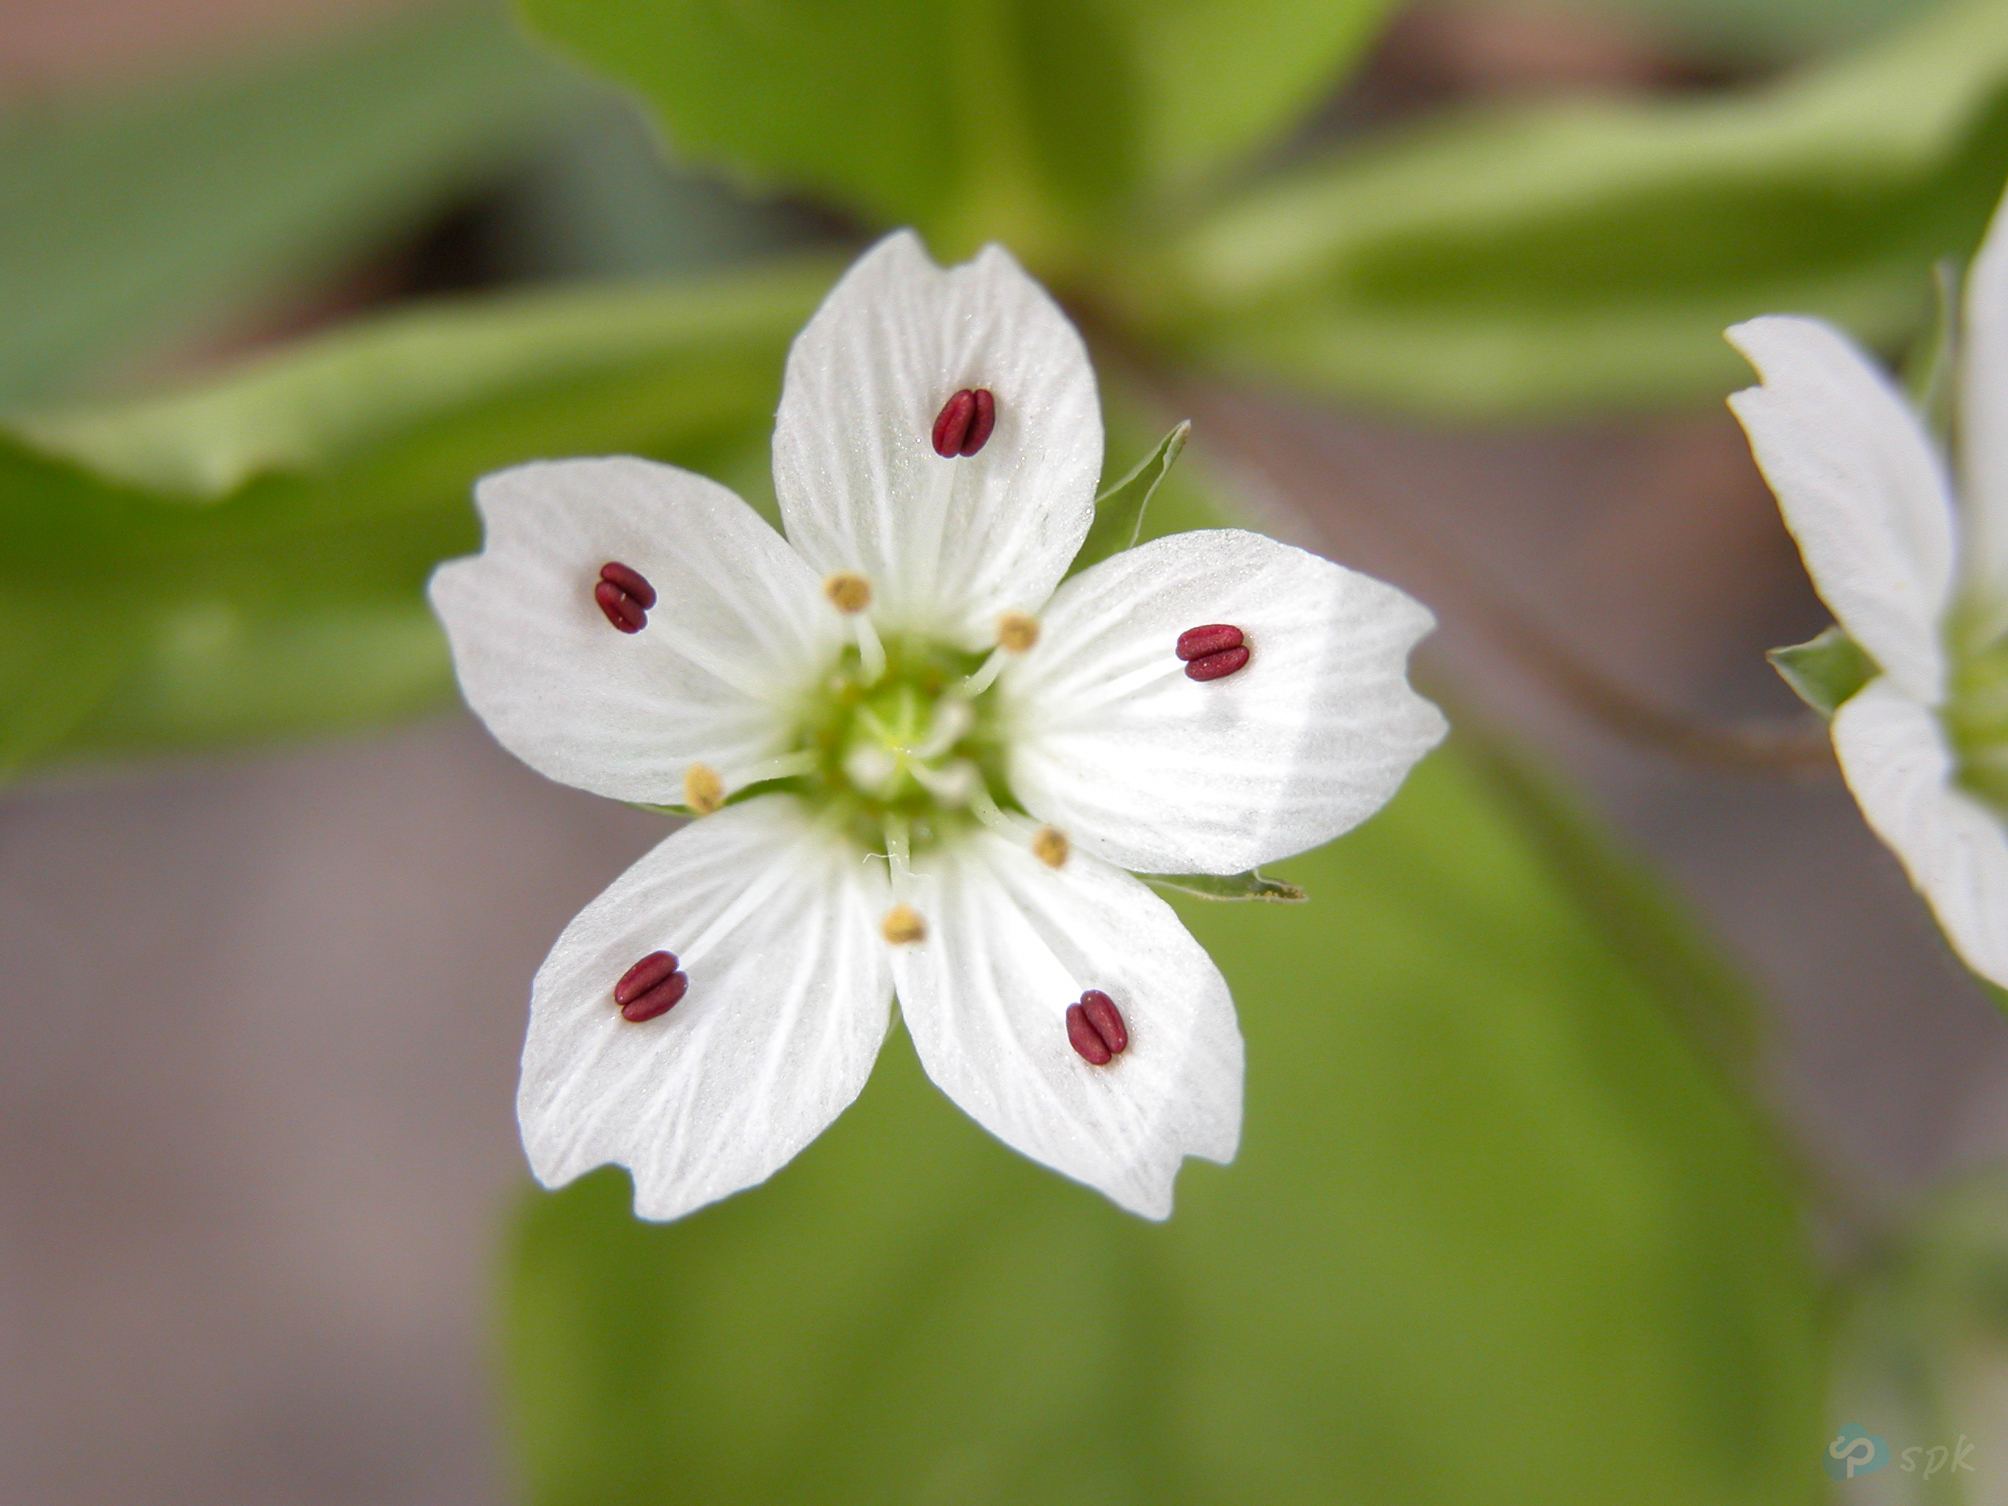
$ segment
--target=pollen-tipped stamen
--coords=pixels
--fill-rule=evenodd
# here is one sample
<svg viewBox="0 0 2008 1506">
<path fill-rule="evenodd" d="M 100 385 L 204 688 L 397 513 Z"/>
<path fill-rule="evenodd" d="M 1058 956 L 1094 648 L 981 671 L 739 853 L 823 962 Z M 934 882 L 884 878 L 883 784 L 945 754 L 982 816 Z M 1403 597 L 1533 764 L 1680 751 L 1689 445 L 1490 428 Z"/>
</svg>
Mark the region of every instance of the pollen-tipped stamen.
<svg viewBox="0 0 2008 1506">
<path fill-rule="evenodd" d="M 904 902 L 893 904 L 883 917 L 881 929 L 885 940 L 894 946 L 919 944 L 925 940 L 927 933 L 925 921 L 919 913 Z"/>
<path fill-rule="evenodd" d="M 931 440 L 935 452 L 944 459 L 973 456 L 982 449 L 994 429 L 996 413 L 994 393 L 984 388 L 964 388 L 952 394 L 940 411 L 932 427 Z"/>
<path fill-rule="evenodd" d="M 1040 635 L 1040 624 L 1037 618 L 1025 613 L 1013 611 L 1001 614 L 997 626 L 997 640 L 1000 648 L 1010 654 L 1023 654 L 1030 651 L 1036 644 Z"/>
<path fill-rule="evenodd" d="M 593 590 L 594 600 L 609 623 L 622 633 L 635 634 L 647 625 L 647 611 L 656 604 L 656 591 L 640 573 L 619 562 L 607 562 L 602 566 Z"/>
<path fill-rule="evenodd" d="M 1176 657 L 1185 662 L 1186 677 L 1202 682 L 1224 678 L 1237 672 L 1248 663 L 1250 656 L 1243 632 L 1238 626 L 1227 624 L 1207 624 L 1187 630 L 1179 636 L 1175 646 Z"/>
<path fill-rule="evenodd" d="M 676 954 L 666 951 L 655 951 L 638 960 L 614 985 L 613 998 L 623 1018 L 631 1023 L 641 1023 L 665 1013 L 683 998 L 689 986 L 689 978 L 681 969 Z"/>
<path fill-rule="evenodd" d="M 1066 1026 L 1070 1044 L 1077 1054 L 1094 1066 L 1105 1066 L 1128 1048 L 1129 1040 L 1126 1025 L 1110 996 L 1103 991 L 1090 989 L 1083 993 L 1079 1002 L 1069 1006 L 1066 1012 Z"/>
<path fill-rule="evenodd" d="M 686 807 L 697 815 L 709 815 L 722 808 L 726 795 L 722 779 L 715 769 L 701 762 L 694 762 L 686 770 L 683 783 Z"/>
</svg>

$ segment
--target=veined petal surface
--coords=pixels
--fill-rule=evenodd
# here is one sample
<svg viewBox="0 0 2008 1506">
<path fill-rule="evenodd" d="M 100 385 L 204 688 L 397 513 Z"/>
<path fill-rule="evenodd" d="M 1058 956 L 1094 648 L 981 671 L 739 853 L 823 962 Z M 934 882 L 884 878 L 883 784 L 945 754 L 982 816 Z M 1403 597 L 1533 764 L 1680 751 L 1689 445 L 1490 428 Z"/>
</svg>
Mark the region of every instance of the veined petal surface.
<svg viewBox="0 0 2008 1506">
<path fill-rule="evenodd" d="M 1955 785 L 1956 762 L 1936 715 L 1885 677 L 1870 684 L 1838 708 L 1831 726 L 1843 771 L 1870 825 L 1900 859 L 1957 952 L 1973 971 L 2002 987 L 2008 987 L 2008 833 L 2000 813 Z"/>
<path fill-rule="evenodd" d="M 2008 199 L 2004 199 L 1967 278 L 1961 354 L 1962 376 L 1959 439 L 1962 463 L 1962 570 L 1976 610 L 1976 621 L 1970 625 L 1984 640 L 2008 631 Z"/>
<path fill-rule="evenodd" d="M 1226 1163 L 1238 1148 L 1244 1053 L 1225 979 L 1167 904 L 1134 877 L 1078 852 L 1055 871 L 1020 846 L 986 831 L 917 861 L 912 900 L 928 921 L 925 942 L 896 950 L 892 963 L 903 1015 L 927 1074 L 970 1116 L 1014 1149 L 1098 1190 L 1126 1209 L 1157 1220 L 1170 1215 L 1175 1174 L 1187 1154 Z M 1130 1044 L 1111 1064 L 1095 1068 L 1075 1053 L 1068 1041 L 1065 1012 L 1090 987 L 1109 993 L 1126 1020 Z"/>
<path fill-rule="evenodd" d="M 608 1161 L 631 1168 L 638 1216 L 668 1220 L 769 1177 L 817 1135 L 860 1093 L 890 1020 L 891 980 L 877 923 L 888 905 L 882 867 L 861 863 L 854 848 L 812 825 L 793 797 L 770 794 L 728 808 L 677 831 L 628 870 L 567 927 L 536 976 L 517 1104 L 523 1140 L 537 1179 L 554 1188 Z M 622 1019 L 612 1000 L 613 985 L 634 962 L 659 949 L 677 953 L 690 980 L 688 992 L 668 1013 L 637 1025 Z"/>
<path fill-rule="evenodd" d="M 1928 704 L 1938 704 L 1946 678 L 1940 626 L 1949 602 L 1954 562 L 1953 503 L 1944 468 L 1916 416 L 1879 368 L 1838 331 L 1815 319 L 1769 315 L 1732 327 L 1727 337 L 1756 367 L 1763 382 L 1730 398 L 1821 596 L 1849 632 L 1907 694 Z"/>
<path fill-rule="evenodd" d="M 973 649 L 990 645 L 1002 612 L 1035 610 L 1060 580 L 1088 530 L 1102 457 L 1102 430 L 1093 374 L 1080 336 L 1048 295 L 999 246 L 986 247 L 970 265 L 936 268 L 911 231 L 886 237 L 847 273 L 794 344 L 789 357 L 774 439 L 775 481 L 788 539 L 819 572 L 856 571 L 874 583 L 874 619 L 889 627 L 933 631 Z M 996 395 L 996 428 L 977 455 L 944 459 L 932 449 L 932 426 L 949 397 L 963 388 L 987 388 Z"/>
<path fill-rule="evenodd" d="M 1407 655 L 1434 623 L 1429 613 L 1400 590 L 1297 548 L 1242 530 L 1211 530 L 1161 538 L 1106 560 L 1065 583 L 1044 614 L 1038 643 L 1001 680 L 1015 734 L 1008 778 L 1024 808 L 1065 831 L 1079 847 L 1123 868 L 1151 872 L 1235 873 L 1318 845 L 1355 825 L 1386 802 L 1414 762 L 1443 736 L 1445 720 L 1406 683 Z M 1188 679 L 1174 649 L 1181 631 L 1212 622 L 1239 626 L 1252 653 L 1246 667 L 1222 680 Z"/>
<path fill-rule="evenodd" d="M 486 533 L 482 554 L 446 563 L 435 572 L 428 591 L 450 639 L 458 679 L 468 703 L 505 747 L 546 776 L 614 798 L 667 805 L 683 801 L 683 774 L 693 761 L 711 765 L 732 788 L 750 766 L 775 753 L 787 734 L 793 701 L 839 651 L 841 622 L 822 596 L 820 579 L 754 511 L 726 488 L 684 470 L 628 456 L 528 464 L 485 477 L 475 490 Z M 600 568 L 612 560 L 639 570 L 659 595 L 645 628 L 631 635 L 611 627 L 592 597 Z"/>
</svg>

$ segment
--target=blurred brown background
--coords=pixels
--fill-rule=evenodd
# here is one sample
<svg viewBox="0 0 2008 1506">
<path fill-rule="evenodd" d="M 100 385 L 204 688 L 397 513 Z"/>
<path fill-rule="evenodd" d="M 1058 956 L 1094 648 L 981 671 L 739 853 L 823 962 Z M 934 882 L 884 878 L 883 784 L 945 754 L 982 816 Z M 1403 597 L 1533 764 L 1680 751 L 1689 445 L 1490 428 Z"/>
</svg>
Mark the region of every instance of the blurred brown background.
<svg viewBox="0 0 2008 1506">
<path fill-rule="evenodd" d="M 41 779 L 0 798 L 0 1498 L 10 1502 L 473 1503 L 507 1496 L 489 1367 L 492 1251 L 523 1178 L 512 1122 L 514 1064 L 529 976 L 565 920 L 660 833 L 655 820 L 538 779 L 498 751 L 466 716 L 450 715 L 376 737 L 209 763 Z M 1257 394 L 1189 390 L 1198 453 L 1235 469 L 1280 532 L 1406 585 L 1440 612 L 1425 671 L 1457 701 L 1580 780 L 1607 821 L 1670 873 L 1767 993 L 1769 1097 L 1842 1195 L 1846 1216 L 1816 1233 L 1835 1260 L 1949 1168 L 1997 1158 L 2008 1139 L 2008 1030 L 1955 963 L 1831 771 L 1752 773 L 1713 768 L 1616 729 L 1582 676 L 1701 728 L 1805 727 L 1760 653 L 1825 625 L 1737 430 L 1724 412 L 1484 433 L 1330 415 Z M 1707 87 L 1709 73 L 1607 15 L 1505 2 L 1418 6 L 1335 116 L 1375 117 L 1448 96 L 1514 89 Z M 364 19 L 398 0 L 11 0 L 0 12 L 0 86 L 9 107 L 122 85 Z"/>
</svg>

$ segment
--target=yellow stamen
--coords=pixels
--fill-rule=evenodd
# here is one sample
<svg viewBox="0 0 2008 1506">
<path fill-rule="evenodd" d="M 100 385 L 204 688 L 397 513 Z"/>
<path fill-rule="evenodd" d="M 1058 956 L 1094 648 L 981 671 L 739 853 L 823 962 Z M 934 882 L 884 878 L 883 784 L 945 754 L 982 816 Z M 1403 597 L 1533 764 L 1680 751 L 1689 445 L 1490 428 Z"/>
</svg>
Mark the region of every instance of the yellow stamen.
<svg viewBox="0 0 2008 1506">
<path fill-rule="evenodd" d="M 852 571 L 840 571 L 830 575 L 824 582 L 824 593 L 839 611 L 849 615 L 861 614 L 870 606 L 873 596 L 871 584 L 865 576 Z"/>
<path fill-rule="evenodd" d="M 1036 618 L 1016 611 L 1003 613 L 997 623 L 997 642 L 1004 650 L 1013 654 L 1027 653 L 1037 643 L 1040 633 L 1040 624 Z"/>
<path fill-rule="evenodd" d="M 717 772 L 707 764 L 699 762 L 689 765 L 684 777 L 684 805 L 698 815 L 708 815 L 720 809 L 724 802 L 725 790 L 721 779 Z"/>
<path fill-rule="evenodd" d="M 886 912 L 882 924 L 882 932 L 887 942 L 894 945 L 918 944 L 924 940 L 927 934 L 924 920 L 914 909 L 903 903 L 898 903 Z"/>
<path fill-rule="evenodd" d="M 1049 825 L 1043 825 L 1037 830 L 1032 839 L 1031 848 L 1035 856 L 1048 867 L 1059 870 L 1067 861 L 1071 850 L 1070 841 L 1063 831 Z"/>
</svg>

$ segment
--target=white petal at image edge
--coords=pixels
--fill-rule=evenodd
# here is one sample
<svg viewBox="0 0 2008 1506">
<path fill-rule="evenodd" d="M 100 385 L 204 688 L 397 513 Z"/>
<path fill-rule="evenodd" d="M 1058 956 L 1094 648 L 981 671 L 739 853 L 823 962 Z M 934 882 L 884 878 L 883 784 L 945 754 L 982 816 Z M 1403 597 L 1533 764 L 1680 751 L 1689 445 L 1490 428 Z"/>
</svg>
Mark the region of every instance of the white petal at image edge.
<svg viewBox="0 0 2008 1506">
<path fill-rule="evenodd" d="M 1087 532 L 1102 461 L 1102 429 L 1093 373 L 1081 338 L 1051 298 L 998 246 L 987 247 L 971 264 L 946 270 L 934 266 L 911 231 L 882 240 L 846 274 L 796 341 L 789 356 L 774 438 L 775 484 L 789 541 L 821 572 L 860 571 L 874 583 L 874 616 L 889 625 L 937 632 L 973 649 L 990 646 L 1000 613 L 1037 608 L 1061 578 Z M 964 387 L 988 387 L 996 401 L 996 430 L 975 456 L 944 459 L 932 450 L 932 426 L 948 397 Z"/>
<path fill-rule="evenodd" d="M 1972 970 L 1999 986 L 2008 987 L 2008 832 L 1999 813 L 1953 785 L 1956 765 L 1935 714 L 1881 678 L 1841 705 L 1832 723 L 1835 746 L 1848 783 L 1872 828 L 1900 859 L 1956 951 Z"/>
<path fill-rule="evenodd" d="M 1048 608 L 1036 648 L 1008 668 L 1002 684 L 1017 733 L 1008 778 L 1027 810 L 1064 830 L 1083 850 L 1137 871 L 1232 873 L 1312 848 L 1359 823 L 1390 798 L 1413 763 L 1444 736 L 1445 719 L 1407 684 L 1407 655 L 1434 624 L 1431 615 L 1403 591 L 1304 551 L 1242 530 L 1214 530 L 1164 537 L 1104 561 L 1065 583 Z M 1174 651 L 1183 630 L 1218 621 L 1241 627 L 1252 654 L 1244 669 L 1219 681 L 1191 681 Z"/>
<path fill-rule="evenodd" d="M 970 1116 L 1012 1148 L 1102 1192 L 1125 1209 L 1157 1220 L 1170 1215 L 1175 1174 L 1188 1154 L 1226 1163 L 1237 1150 L 1242 1103 L 1243 1047 L 1225 979 L 1168 905 L 1135 878 L 1078 852 L 1057 872 L 1013 843 L 985 831 L 916 863 L 914 902 L 928 920 L 925 943 L 896 950 L 893 965 L 902 1015 L 927 1075 Z M 1068 1044 L 1065 1011 L 1089 987 L 1108 993 L 1126 1019 L 1130 1048 L 1106 1067 L 1090 1066 Z"/>
<path fill-rule="evenodd" d="M 1763 385 L 1738 392 L 1730 400 L 1821 596 L 1843 626 L 1889 676 L 1917 700 L 1935 704 L 1943 691 L 1944 668 L 1940 632 L 1952 585 L 1954 523 L 1950 488 L 1941 463 L 1916 417 L 1877 366 L 1836 330 L 1814 319 L 1769 315 L 1732 327 L 1727 337 L 1758 369 Z"/>
<path fill-rule="evenodd" d="M 682 803 L 684 772 L 693 761 L 709 764 L 735 786 L 739 771 L 779 751 L 787 735 L 793 695 L 837 653 L 841 624 L 822 596 L 820 579 L 748 505 L 718 484 L 677 468 L 628 457 L 531 463 L 482 478 L 475 490 L 486 534 L 481 554 L 444 563 L 433 575 L 428 593 L 449 637 L 458 681 L 471 708 L 506 748 L 545 776 L 613 798 L 659 804 Z M 617 631 L 592 597 L 601 566 L 613 560 L 638 570 L 658 592 L 647 626 L 635 635 Z"/>
<path fill-rule="evenodd" d="M 639 1216 L 669 1220 L 770 1176 L 819 1134 L 862 1090 L 889 1024 L 891 984 L 878 925 L 889 903 L 881 867 L 859 863 L 855 850 L 810 824 L 792 796 L 751 799 L 681 828 L 637 862 L 568 926 L 537 975 L 517 1106 L 525 1147 L 538 1180 L 554 1187 L 608 1161 L 631 1168 Z M 656 950 L 676 952 L 690 978 L 688 993 L 666 1015 L 638 1024 L 623 1021 L 612 1001 L 613 984 L 635 961 Z"/>
</svg>

